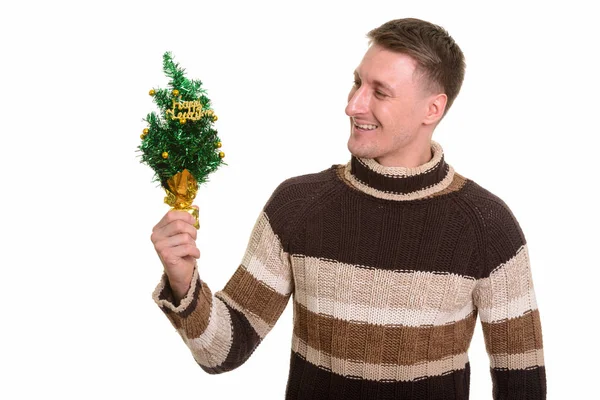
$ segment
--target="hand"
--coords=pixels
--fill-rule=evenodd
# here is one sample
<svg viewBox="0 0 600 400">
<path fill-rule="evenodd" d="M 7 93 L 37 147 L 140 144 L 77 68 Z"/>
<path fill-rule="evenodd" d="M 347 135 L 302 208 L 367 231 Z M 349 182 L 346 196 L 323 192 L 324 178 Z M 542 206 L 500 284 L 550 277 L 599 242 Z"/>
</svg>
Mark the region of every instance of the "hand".
<svg viewBox="0 0 600 400">
<path fill-rule="evenodd" d="M 200 252 L 196 245 L 197 230 L 194 226 L 195 220 L 193 216 L 184 211 L 171 210 L 167 213 L 153 229 L 151 240 L 162 263 L 177 302 L 181 300 L 190 288 L 193 272 L 196 260 L 200 258 Z"/>
</svg>

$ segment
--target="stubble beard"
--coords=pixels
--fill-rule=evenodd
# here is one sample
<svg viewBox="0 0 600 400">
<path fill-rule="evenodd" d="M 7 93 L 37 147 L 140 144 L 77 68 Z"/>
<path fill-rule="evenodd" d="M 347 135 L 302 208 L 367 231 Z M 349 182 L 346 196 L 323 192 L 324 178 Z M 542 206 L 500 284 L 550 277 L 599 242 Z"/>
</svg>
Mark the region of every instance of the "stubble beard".
<svg viewBox="0 0 600 400">
<path fill-rule="evenodd" d="M 353 137 L 353 133 L 351 131 L 351 135 L 348 140 L 347 145 L 349 152 L 354 156 L 358 158 L 362 158 L 371 159 L 380 156 L 378 153 L 378 149 L 376 144 L 373 140 L 365 143 L 357 143 L 358 141 Z"/>
</svg>

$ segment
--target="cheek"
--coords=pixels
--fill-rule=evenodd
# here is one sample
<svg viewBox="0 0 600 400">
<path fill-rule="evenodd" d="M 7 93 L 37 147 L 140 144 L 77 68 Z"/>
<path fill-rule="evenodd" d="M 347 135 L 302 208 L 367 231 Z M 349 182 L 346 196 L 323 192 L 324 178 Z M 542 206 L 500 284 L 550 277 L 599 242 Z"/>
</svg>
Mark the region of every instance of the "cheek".
<svg viewBox="0 0 600 400">
<path fill-rule="evenodd" d="M 396 126 L 397 122 L 398 115 L 389 107 L 382 105 L 373 107 L 373 113 L 376 120 L 386 129 L 392 129 Z"/>
<path fill-rule="evenodd" d="M 374 115 L 384 127 L 387 130 L 394 131 L 401 130 L 408 125 L 412 125 L 412 120 L 415 119 L 415 114 L 416 110 L 409 104 L 399 104 L 381 104 L 380 106 L 373 109 Z"/>
</svg>

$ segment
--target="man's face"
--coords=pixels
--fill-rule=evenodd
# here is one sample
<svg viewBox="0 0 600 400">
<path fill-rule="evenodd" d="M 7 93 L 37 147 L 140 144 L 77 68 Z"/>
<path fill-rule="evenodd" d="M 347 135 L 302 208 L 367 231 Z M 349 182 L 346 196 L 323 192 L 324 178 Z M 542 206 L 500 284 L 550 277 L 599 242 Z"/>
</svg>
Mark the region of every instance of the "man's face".
<svg viewBox="0 0 600 400">
<path fill-rule="evenodd" d="M 418 135 L 422 128 L 424 119 L 427 114 L 429 96 L 422 87 L 422 83 L 415 71 L 417 65 L 415 60 L 407 55 L 390 51 L 378 45 L 374 45 L 369 48 L 355 72 L 355 83 L 348 96 L 348 104 L 344 112 L 350 117 L 351 133 L 348 143 L 348 149 L 354 155 L 361 158 L 372 158 L 386 166 L 394 166 L 402 162 L 404 156 L 415 140 L 430 140 L 425 134 Z"/>
</svg>

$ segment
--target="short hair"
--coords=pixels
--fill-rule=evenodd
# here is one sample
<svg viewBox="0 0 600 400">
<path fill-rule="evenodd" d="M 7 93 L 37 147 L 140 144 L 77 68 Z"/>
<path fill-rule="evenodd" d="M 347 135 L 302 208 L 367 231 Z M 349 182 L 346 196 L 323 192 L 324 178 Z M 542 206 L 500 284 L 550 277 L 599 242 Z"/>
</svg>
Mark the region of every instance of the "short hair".
<svg viewBox="0 0 600 400">
<path fill-rule="evenodd" d="M 444 28 L 426 21 L 414 18 L 392 20 L 370 31 L 367 35 L 370 44 L 374 43 L 388 50 L 405 54 L 412 57 L 417 63 L 417 72 L 425 79 L 426 89 L 433 91 L 442 91 L 448 98 L 444 116 L 459 93 L 464 77 L 466 66 L 463 53 L 454 40 Z"/>
</svg>

